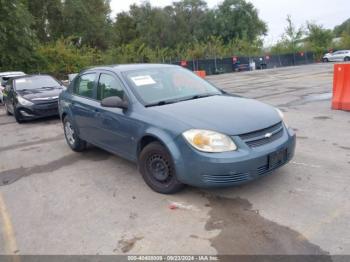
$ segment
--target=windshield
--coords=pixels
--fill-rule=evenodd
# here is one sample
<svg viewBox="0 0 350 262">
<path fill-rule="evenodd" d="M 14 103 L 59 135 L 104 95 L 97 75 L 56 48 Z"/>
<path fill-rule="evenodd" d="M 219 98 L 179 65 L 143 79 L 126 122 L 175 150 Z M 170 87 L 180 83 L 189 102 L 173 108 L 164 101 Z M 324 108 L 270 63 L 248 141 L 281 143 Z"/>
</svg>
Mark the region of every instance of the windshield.
<svg viewBox="0 0 350 262">
<path fill-rule="evenodd" d="M 171 67 L 164 67 L 162 68 L 155 68 L 125 72 L 124 75 L 136 94 L 146 106 L 159 103 L 176 102 L 193 98 L 198 98 L 202 96 L 218 95 L 222 93 L 212 85 L 189 71 L 181 68 Z"/>
<path fill-rule="evenodd" d="M 16 90 L 29 90 L 43 88 L 49 88 L 56 87 L 60 86 L 60 83 L 56 80 L 50 76 L 29 76 L 31 77 L 27 77 L 16 79 L 15 82 L 15 86 Z"/>
</svg>

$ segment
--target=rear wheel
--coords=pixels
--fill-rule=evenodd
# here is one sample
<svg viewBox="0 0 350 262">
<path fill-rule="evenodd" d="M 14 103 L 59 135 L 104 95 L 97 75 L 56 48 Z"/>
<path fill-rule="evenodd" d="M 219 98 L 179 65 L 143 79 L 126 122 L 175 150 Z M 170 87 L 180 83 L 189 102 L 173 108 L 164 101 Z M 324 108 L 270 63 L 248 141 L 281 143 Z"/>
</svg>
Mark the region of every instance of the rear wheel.
<svg viewBox="0 0 350 262">
<path fill-rule="evenodd" d="M 63 121 L 64 128 L 64 132 L 66 140 L 71 149 L 76 152 L 81 152 L 85 150 L 87 145 L 85 141 L 79 138 L 75 129 L 73 125 L 70 120 L 66 117 L 65 117 Z"/>
<path fill-rule="evenodd" d="M 148 186 L 158 193 L 167 194 L 172 194 L 178 192 L 184 188 L 184 184 L 179 181 L 176 176 L 176 171 L 173 162 L 172 158 L 168 151 L 161 143 L 157 142 L 153 142 L 146 146 L 142 151 L 139 158 L 139 165 L 140 171 L 144 179 Z"/>
<path fill-rule="evenodd" d="M 350 57 L 346 57 L 345 56 L 344 61 L 350 61 Z"/>
</svg>

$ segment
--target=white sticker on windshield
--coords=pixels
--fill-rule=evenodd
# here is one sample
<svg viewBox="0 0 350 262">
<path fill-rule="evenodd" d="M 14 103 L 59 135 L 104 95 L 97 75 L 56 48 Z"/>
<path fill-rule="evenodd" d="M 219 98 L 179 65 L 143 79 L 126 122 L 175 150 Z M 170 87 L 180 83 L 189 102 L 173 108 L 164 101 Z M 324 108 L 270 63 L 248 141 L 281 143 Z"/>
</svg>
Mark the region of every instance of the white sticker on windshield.
<svg viewBox="0 0 350 262">
<path fill-rule="evenodd" d="M 135 84 L 137 86 L 152 85 L 157 83 L 156 82 L 150 75 L 147 75 L 143 76 L 131 77 L 132 80 Z"/>
<path fill-rule="evenodd" d="M 26 81 L 26 79 L 18 79 L 17 78 L 16 83 L 25 83 Z"/>
</svg>

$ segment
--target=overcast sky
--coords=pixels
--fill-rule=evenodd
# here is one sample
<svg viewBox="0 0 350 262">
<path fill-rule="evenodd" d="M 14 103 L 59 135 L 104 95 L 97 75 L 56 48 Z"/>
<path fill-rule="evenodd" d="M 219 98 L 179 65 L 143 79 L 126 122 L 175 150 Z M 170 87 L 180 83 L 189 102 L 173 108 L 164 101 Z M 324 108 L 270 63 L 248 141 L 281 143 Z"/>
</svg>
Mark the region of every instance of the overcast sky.
<svg viewBox="0 0 350 262">
<path fill-rule="evenodd" d="M 350 0 L 281 0 L 248 0 L 256 6 L 259 11 L 260 16 L 268 25 L 269 30 L 268 35 L 265 40 L 265 44 L 269 44 L 277 41 L 284 31 L 286 24 L 285 19 L 289 13 L 296 25 L 300 25 L 305 24 L 306 21 L 313 21 L 323 25 L 327 28 L 333 29 L 334 26 L 341 23 L 350 17 Z M 127 11 L 130 4 L 135 3 L 141 3 L 143 0 L 111 0 L 111 5 L 113 12 L 113 16 L 120 11 Z M 155 6 L 164 6 L 172 3 L 174 0 L 150 0 L 151 4 Z M 212 7 L 220 4 L 221 0 L 207 0 L 208 6 Z"/>
</svg>

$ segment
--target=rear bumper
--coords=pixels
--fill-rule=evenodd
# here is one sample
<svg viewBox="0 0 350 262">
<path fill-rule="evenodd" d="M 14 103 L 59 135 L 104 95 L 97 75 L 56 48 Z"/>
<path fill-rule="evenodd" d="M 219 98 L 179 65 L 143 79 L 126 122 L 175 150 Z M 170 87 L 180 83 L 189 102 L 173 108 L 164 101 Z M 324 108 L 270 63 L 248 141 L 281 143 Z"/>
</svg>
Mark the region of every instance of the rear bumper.
<svg viewBox="0 0 350 262">
<path fill-rule="evenodd" d="M 16 108 L 19 113 L 21 118 L 24 119 L 35 119 L 53 116 L 58 116 L 59 112 L 58 111 L 58 103 L 53 103 L 51 104 L 47 104 L 39 105 L 41 104 L 30 106 L 17 106 L 17 108 Z"/>
<path fill-rule="evenodd" d="M 293 158 L 296 144 L 296 137 L 294 133 L 291 129 L 284 128 L 284 132 L 282 137 L 272 143 L 256 148 L 250 148 L 242 141 L 237 137 L 234 139 L 238 146 L 239 151 L 216 154 L 204 153 L 197 151 L 191 147 L 182 138 L 178 138 L 182 141 L 181 150 L 181 158 L 175 159 L 176 170 L 178 178 L 181 182 L 198 187 L 226 187 L 243 184 L 254 180 L 272 173 L 275 170 L 288 163 Z M 269 156 L 274 153 L 280 151 L 286 151 L 285 159 L 272 166 L 269 162 Z"/>
</svg>

